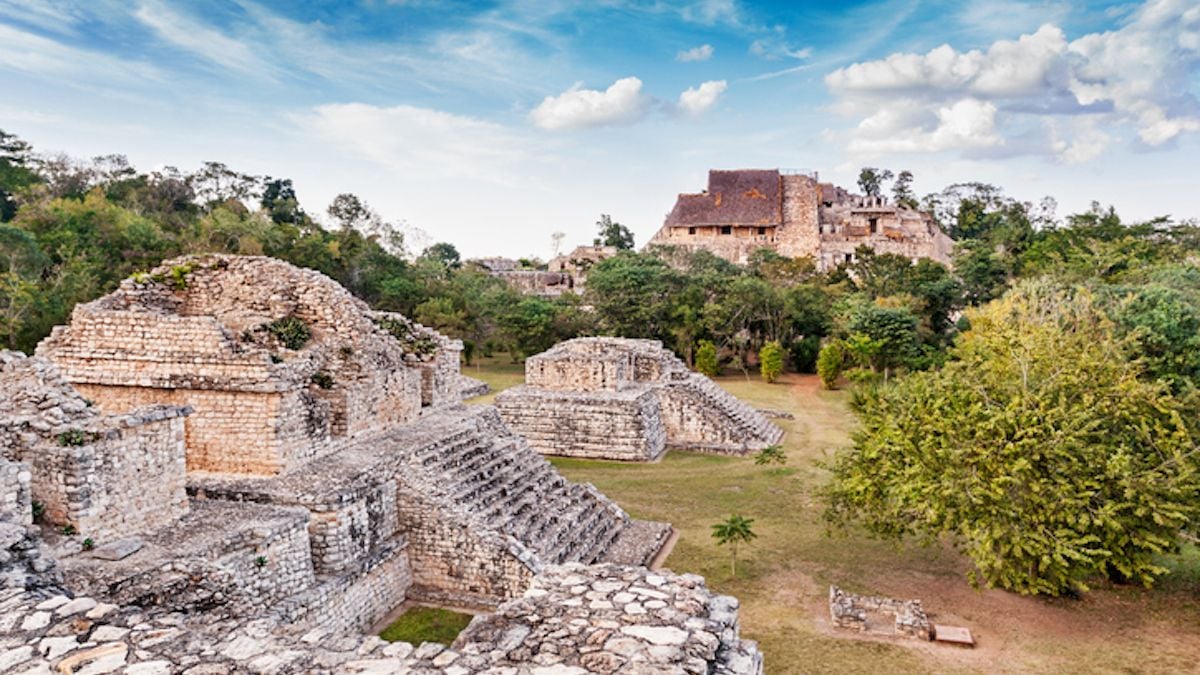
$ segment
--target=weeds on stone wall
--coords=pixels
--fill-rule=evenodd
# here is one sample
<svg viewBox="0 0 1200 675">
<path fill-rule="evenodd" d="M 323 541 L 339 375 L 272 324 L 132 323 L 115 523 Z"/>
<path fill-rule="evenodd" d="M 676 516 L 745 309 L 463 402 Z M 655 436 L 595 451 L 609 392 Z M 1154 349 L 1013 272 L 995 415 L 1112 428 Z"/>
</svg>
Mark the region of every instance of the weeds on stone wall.
<svg viewBox="0 0 1200 675">
<path fill-rule="evenodd" d="M 328 372 L 322 371 L 318 371 L 311 376 L 311 381 L 320 388 L 326 390 L 332 389 L 335 383 L 334 378 Z"/>
<path fill-rule="evenodd" d="M 59 434 L 56 438 L 60 446 L 65 447 L 75 447 L 82 446 L 97 439 L 96 435 L 79 429 L 71 429 Z"/>
<path fill-rule="evenodd" d="M 311 329 L 306 322 L 297 317 L 289 315 L 265 325 L 266 330 L 274 336 L 287 348 L 294 351 L 303 348 L 312 337 Z"/>
</svg>

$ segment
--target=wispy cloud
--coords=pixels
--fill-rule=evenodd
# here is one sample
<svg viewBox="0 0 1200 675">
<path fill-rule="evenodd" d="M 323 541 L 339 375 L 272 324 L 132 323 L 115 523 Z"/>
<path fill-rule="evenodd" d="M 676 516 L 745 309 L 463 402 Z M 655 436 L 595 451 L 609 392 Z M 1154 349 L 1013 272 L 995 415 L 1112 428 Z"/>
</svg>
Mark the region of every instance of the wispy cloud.
<svg viewBox="0 0 1200 675">
<path fill-rule="evenodd" d="M 702 45 L 678 52 L 676 56 L 676 60 L 682 62 L 699 62 L 708 60 L 714 55 L 714 48 L 709 44 Z"/>
<path fill-rule="evenodd" d="M 254 76 L 270 75 L 275 68 L 256 55 L 252 49 L 242 42 L 206 25 L 202 22 L 170 9 L 161 2 L 143 2 L 134 13 L 134 17 L 151 29 L 161 38 L 167 42 L 214 64 Z"/>
<path fill-rule="evenodd" d="M 56 40 L 31 33 L 0 23 L 0 68 L 41 76 L 52 77 L 60 81 L 92 85 L 105 82 L 117 82 L 127 84 L 141 84 L 147 81 L 162 81 L 162 72 L 156 67 L 143 62 L 126 60 L 91 50 L 72 47 Z"/>
</svg>

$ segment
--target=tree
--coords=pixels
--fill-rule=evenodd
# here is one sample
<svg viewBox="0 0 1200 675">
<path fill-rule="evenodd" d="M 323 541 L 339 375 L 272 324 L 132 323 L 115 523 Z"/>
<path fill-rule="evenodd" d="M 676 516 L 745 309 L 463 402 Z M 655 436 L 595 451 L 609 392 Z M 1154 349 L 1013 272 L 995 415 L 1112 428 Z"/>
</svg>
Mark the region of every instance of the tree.
<svg viewBox="0 0 1200 675">
<path fill-rule="evenodd" d="M 893 174 L 890 170 L 871 167 L 863 167 L 860 172 L 857 182 L 860 189 L 865 195 L 873 197 L 878 197 L 882 196 L 882 184 L 886 181 L 891 179 Z"/>
<path fill-rule="evenodd" d="M 845 341 L 846 348 L 859 359 L 859 364 L 869 368 L 876 373 L 883 373 L 886 382 L 891 370 L 907 364 L 917 353 L 917 319 L 908 308 L 879 307 L 870 303 L 859 307 L 851 316 L 847 327 L 849 334 Z"/>
<path fill-rule="evenodd" d="M 893 184 L 893 196 L 896 204 L 912 209 L 916 209 L 919 205 L 911 186 L 914 177 L 911 171 L 905 170 L 901 170 L 897 176 Z"/>
<path fill-rule="evenodd" d="M 829 342 L 821 348 L 817 358 L 817 372 L 825 389 L 830 390 L 835 389 L 844 365 L 844 353 L 841 343 L 835 340 Z"/>
<path fill-rule="evenodd" d="M 1166 570 L 1155 563 L 1155 556 L 1177 549 L 1182 529 L 1193 525 L 1200 514 L 1200 472 L 1193 409 L 1159 383 L 1143 379 L 1139 363 L 1130 360 L 1130 340 L 1118 336 L 1090 295 L 1083 291 L 1026 282 L 1002 299 L 967 313 L 972 327 L 950 352 L 951 360 L 940 370 L 911 373 L 890 387 L 856 390 L 855 408 L 862 425 L 851 448 L 838 454 L 832 464 L 826 515 L 832 523 L 860 522 L 874 533 L 894 537 L 916 535 L 929 542 L 947 534 L 960 543 L 975 565 L 971 581 L 1028 594 L 1057 594 L 1086 590 L 1088 578 L 1097 575 L 1149 584 Z"/>
<path fill-rule="evenodd" d="M 625 226 L 612 220 L 611 216 L 603 213 L 596 224 L 599 236 L 598 243 L 607 246 L 611 246 L 621 250 L 632 250 L 634 246 L 634 238 L 632 232 Z"/>
<path fill-rule="evenodd" d="M 766 343 L 759 351 L 760 372 L 764 380 L 768 383 L 774 383 L 782 373 L 784 368 L 784 350 L 779 342 L 773 340 Z"/>
<path fill-rule="evenodd" d="M 457 269 L 461 267 L 461 257 L 457 249 L 453 244 L 443 242 L 434 244 L 423 251 L 420 257 L 423 259 L 436 261 L 440 263 L 447 269 Z"/>
<path fill-rule="evenodd" d="M 695 366 L 697 371 L 709 377 L 714 377 L 718 375 L 720 370 L 717 350 L 713 342 L 706 340 L 702 340 L 697 349 L 695 355 Z"/>
<path fill-rule="evenodd" d="M 758 536 L 752 530 L 753 519 L 748 519 L 733 513 L 728 519 L 712 526 L 712 535 L 720 547 L 729 543 L 731 547 L 731 576 L 736 577 L 736 568 L 738 549 L 739 544 L 743 543 L 748 544 Z"/>
<path fill-rule="evenodd" d="M 291 179 L 278 179 L 267 177 L 264 181 L 263 193 L 260 199 L 260 205 L 270 216 L 275 223 L 299 223 L 306 217 L 304 211 L 300 208 Z"/>
<path fill-rule="evenodd" d="M 552 257 L 558 257 L 561 252 L 562 243 L 566 236 L 564 232 L 556 231 L 551 234 L 552 250 Z"/>
<path fill-rule="evenodd" d="M 602 261 L 592 268 L 588 276 L 586 297 L 595 310 L 602 329 L 612 335 L 636 338 L 669 338 L 674 295 L 681 285 L 679 275 L 660 259 L 648 255 L 627 252 Z"/>
</svg>

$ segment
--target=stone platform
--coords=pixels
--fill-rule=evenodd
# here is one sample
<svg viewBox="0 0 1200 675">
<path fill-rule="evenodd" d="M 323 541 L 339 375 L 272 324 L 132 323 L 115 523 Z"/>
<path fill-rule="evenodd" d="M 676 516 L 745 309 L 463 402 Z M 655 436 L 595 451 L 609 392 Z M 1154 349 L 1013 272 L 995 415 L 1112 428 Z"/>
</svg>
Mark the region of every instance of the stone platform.
<svg viewBox="0 0 1200 675">
<path fill-rule="evenodd" d="M 542 454 L 651 462 L 660 457 L 667 448 L 742 456 L 780 442 L 784 433 L 763 414 L 730 395 L 706 377 L 692 372 L 658 341 L 611 338 L 577 338 L 526 360 L 526 384 L 503 391 L 494 401 L 504 420 Z"/>
</svg>

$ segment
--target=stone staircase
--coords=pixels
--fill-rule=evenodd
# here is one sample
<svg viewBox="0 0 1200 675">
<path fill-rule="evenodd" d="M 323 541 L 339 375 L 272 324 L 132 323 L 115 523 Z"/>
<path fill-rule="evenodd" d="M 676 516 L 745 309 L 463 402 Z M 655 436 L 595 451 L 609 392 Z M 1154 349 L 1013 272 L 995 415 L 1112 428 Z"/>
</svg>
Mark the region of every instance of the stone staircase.
<svg viewBox="0 0 1200 675">
<path fill-rule="evenodd" d="M 491 530 L 510 537 L 537 555 L 542 564 L 607 562 L 606 554 L 634 521 L 621 508 L 589 484 L 576 484 L 563 477 L 548 461 L 530 448 L 527 442 L 504 426 L 494 408 L 477 408 L 466 414 L 455 430 L 434 442 L 413 447 L 407 459 L 408 471 L 421 473 L 420 482 L 433 487 L 426 495 L 450 511 Z M 659 550 L 671 531 L 667 524 L 660 524 L 644 544 L 640 564 L 647 564 Z"/>
<path fill-rule="evenodd" d="M 727 430 L 730 437 L 741 439 L 741 444 L 749 449 L 758 450 L 782 441 L 784 432 L 765 415 L 727 392 L 714 382 L 705 376 L 690 372 L 686 373 L 673 373 L 670 385 L 671 394 L 692 400 L 694 411 L 718 428 Z"/>
</svg>

